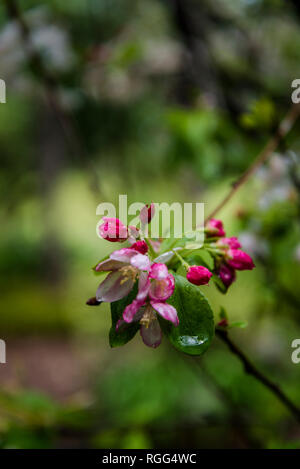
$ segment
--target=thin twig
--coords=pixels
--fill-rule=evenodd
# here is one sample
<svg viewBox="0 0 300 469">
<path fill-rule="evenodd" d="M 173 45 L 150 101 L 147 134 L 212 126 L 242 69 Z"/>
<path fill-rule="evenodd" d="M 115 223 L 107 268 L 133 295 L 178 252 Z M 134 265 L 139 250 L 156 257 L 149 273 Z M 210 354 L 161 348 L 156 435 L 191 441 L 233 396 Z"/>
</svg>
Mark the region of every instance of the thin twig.
<svg viewBox="0 0 300 469">
<path fill-rule="evenodd" d="M 300 112 L 300 104 L 292 105 L 285 117 L 281 122 L 278 127 L 276 132 L 270 139 L 251 165 L 248 168 L 232 186 L 230 190 L 224 198 L 210 214 L 206 219 L 206 222 L 215 216 L 227 203 L 234 195 L 238 190 L 250 177 L 263 163 L 265 163 L 288 133 L 289 133 L 295 122 L 299 116 Z"/>
<path fill-rule="evenodd" d="M 227 331 L 216 329 L 216 333 L 222 341 L 226 343 L 230 350 L 242 363 L 244 367 L 245 372 L 253 376 L 257 380 L 259 381 L 273 393 L 280 401 L 284 406 L 288 408 L 296 420 L 300 423 L 300 410 L 283 392 L 277 384 L 273 382 L 268 378 L 254 366 L 244 353 L 239 348 L 229 337 Z"/>
<path fill-rule="evenodd" d="M 258 439 L 251 434 L 248 427 L 251 425 L 249 421 L 249 416 L 245 414 L 245 408 L 243 407 L 232 399 L 232 394 L 223 387 L 220 384 L 204 365 L 203 361 L 199 361 L 196 356 L 194 359 L 194 363 L 202 373 L 208 385 L 214 390 L 215 394 L 219 399 L 227 408 L 229 412 L 230 420 L 234 429 L 236 429 L 238 434 L 244 442 L 249 448 L 262 448 L 262 446 Z"/>
<path fill-rule="evenodd" d="M 249 424 L 248 419 L 245 414 L 245 408 L 243 408 L 237 403 L 232 400 L 231 394 L 226 391 L 215 379 L 208 371 L 204 364 L 196 356 L 192 357 L 181 353 L 174 349 L 171 349 L 177 361 L 179 358 L 185 365 L 189 366 L 191 370 L 197 379 L 201 379 L 201 375 L 199 373 L 199 369 L 204 379 L 205 384 L 211 391 L 212 389 L 217 399 L 225 406 L 229 416 L 229 421 L 232 425 L 232 429 L 237 431 L 238 435 L 246 446 L 250 448 L 261 448 L 261 444 L 248 433 L 248 428 Z"/>
</svg>

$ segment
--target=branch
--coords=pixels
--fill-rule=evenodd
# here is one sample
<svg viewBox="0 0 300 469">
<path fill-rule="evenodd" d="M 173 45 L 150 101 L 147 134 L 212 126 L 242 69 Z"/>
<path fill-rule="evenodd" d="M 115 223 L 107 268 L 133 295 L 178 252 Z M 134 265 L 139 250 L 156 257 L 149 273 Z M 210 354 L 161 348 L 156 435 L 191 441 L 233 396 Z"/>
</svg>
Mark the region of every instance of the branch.
<svg viewBox="0 0 300 469">
<path fill-rule="evenodd" d="M 286 408 L 288 408 L 296 420 L 300 423 L 300 410 L 283 392 L 278 385 L 270 380 L 261 372 L 255 367 L 247 357 L 229 337 L 227 331 L 216 329 L 216 333 L 222 341 L 226 343 L 232 353 L 240 360 L 244 367 L 245 372 L 251 375 L 260 382 L 272 392 L 280 401 Z"/>
<path fill-rule="evenodd" d="M 212 374 L 208 370 L 203 363 L 196 359 L 195 358 L 194 362 L 198 368 L 202 371 L 207 383 L 214 391 L 217 397 L 226 407 L 229 412 L 229 422 L 231 422 L 232 426 L 236 431 L 236 437 L 239 437 L 246 446 L 250 448 L 261 449 L 262 445 L 258 439 L 253 436 L 249 428 L 250 423 L 248 417 L 252 416 L 252 422 L 254 416 L 249 411 L 247 416 L 245 412 L 246 409 L 232 399 L 231 393 L 221 386 Z"/>
<path fill-rule="evenodd" d="M 206 222 L 215 216 L 227 203 L 234 195 L 238 190 L 262 164 L 266 162 L 281 142 L 290 131 L 299 116 L 300 112 L 300 104 L 292 105 L 285 117 L 281 122 L 278 127 L 276 132 L 270 139 L 251 165 L 249 167 L 232 186 L 232 187 L 228 193 L 224 198 L 210 214 L 207 218 Z"/>
</svg>

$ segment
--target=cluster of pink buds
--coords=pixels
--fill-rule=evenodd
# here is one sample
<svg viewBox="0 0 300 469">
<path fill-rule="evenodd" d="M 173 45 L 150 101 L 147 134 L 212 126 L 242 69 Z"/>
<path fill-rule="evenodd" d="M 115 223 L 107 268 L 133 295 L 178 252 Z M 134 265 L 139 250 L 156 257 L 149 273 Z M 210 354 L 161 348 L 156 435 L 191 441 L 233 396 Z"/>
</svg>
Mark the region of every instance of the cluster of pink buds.
<svg viewBox="0 0 300 469">
<path fill-rule="evenodd" d="M 96 296 L 87 301 L 88 305 L 97 305 L 103 302 L 113 303 L 127 297 L 137 284 L 137 292 L 133 301 L 125 306 L 115 326 L 117 333 L 121 333 L 131 324 L 135 324 L 139 327 L 142 339 L 147 346 L 155 348 L 162 342 L 162 332 L 158 318 L 160 317 L 177 327 L 179 323 L 178 315 L 175 307 L 166 302 L 173 295 L 175 284 L 174 276 L 168 271 L 168 265 L 174 266 L 178 265 L 178 259 L 186 271 L 186 279 L 195 286 L 207 285 L 212 277 L 215 281 L 218 274 L 226 290 L 236 278 L 236 270 L 252 269 L 254 264 L 250 256 L 241 250 L 241 245 L 237 238 L 233 237 L 227 238 L 221 220 L 211 219 L 205 227 L 205 241 L 201 249 L 207 250 L 214 259 L 214 269 L 210 269 L 205 265 L 190 265 L 187 261 L 189 248 L 174 247 L 172 251 L 161 251 L 161 240 L 154 240 L 146 238 L 144 229 L 146 225 L 150 223 L 154 215 L 154 204 L 144 206 L 140 213 L 140 229 L 132 226 L 126 226 L 117 218 L 103 218 L 103 222 L 99 227 L 99 232 L 102 238 L 108 241 L 123 243 L 127 241 L 127 246 L 114 251 L 104 260 L 98 263 L 93 269 L 97 272 L 107 272 L 107 276 L 100 284 L 96 292 Z"/>
<path fill-rule="evenodd" d="M 252 270 L 255 266 L 251 257 L 245 252 L 241 250 L 241 245 L 236 237 L 226 237 L 222 222 L 219 220 L 211 219 L 207 225 L 208 240 L 211 236 L 218 239 L 211 244 L 211 249 L 215 248 L 215 270 L 227 289 L 236 279 L 236 270 Z"/>
<path fill-rule="evenodd" d="M 236 280 L 236 270 L 250 270 L 255 267 L 251 257 L 245 252 L 240 249 L 241 245 L 236 237 L 227 237 L 221 220 L 211 219 L 207 224 L 205 228 L 206 239 L 205 244 L 206 249 L 210 252 L 214 259 L 215 265 L 214 271 L 222 281 L 226 289 Z M 208 284 L 213 274 L 206 266 L 190 265 L 177 253 L 176 254 L 187 271 L 186 278 L 191 283 L 199 286 Z"/>
</svg>

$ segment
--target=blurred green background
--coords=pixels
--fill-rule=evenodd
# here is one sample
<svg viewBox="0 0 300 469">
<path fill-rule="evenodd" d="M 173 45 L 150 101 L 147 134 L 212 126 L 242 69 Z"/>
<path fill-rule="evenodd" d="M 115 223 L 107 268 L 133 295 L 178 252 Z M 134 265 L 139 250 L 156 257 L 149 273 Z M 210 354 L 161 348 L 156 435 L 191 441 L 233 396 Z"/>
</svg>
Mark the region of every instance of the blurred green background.
<svg viewBox="0 0 300 469">
<path fill-rule="evenodd" d="M 122 349 L 109 349 L 110 314 L 108 305 L 90 309 L 84 302 L 94 294 L 99 281 L 90 268 L 113 248 L 96 236 L 96 206 L 104 201 L 117 203 L 119 194 L 128 194 L 128 202 L 205 202 L 206 215 L 213 209 L 243 170 L 247 169 L 291 104 L 291 82 L 299 76 L 300 50 L 300 9 L 297 1 L 269 0 L 219 0 L 215 2 L 195 0 L 46 0 L 19 0 L 19 20 L 8 15 L 13 9 L 0 4 L 0 76 L 7 85 L 7 104 L 0 104 L 0 224 L 0 337 L 7 342 L 7 365 L 0 365 L 0 448 L 300 448 L 300 430 L 288 411 L 262 386 L 244 373 L 240 364 L 216 337 L 206 356 L 196 359 L 179 355 L 165 339 L 157 350 L 148 350 L 138 336 Z M 228 236 L 239 235 L 245 250 L 253 256 L 257 267 L 253 272 L 242 272 L 225 297 L 212 286 L 202 288 L 214 307 L 216 322 L 221 305 L 225 306 L 231 320 L 248 321 L 248 328 L 231 331 L 234 338 L 258 366 L 300 404 L 300 365 L 291 363 L 292 341 L 300 336 L 300 161 L 299 122 L 266 165 L 257 172 L 221 213 Z M 20 19 L 28 25 L 20 32 Z"/>
</svg>

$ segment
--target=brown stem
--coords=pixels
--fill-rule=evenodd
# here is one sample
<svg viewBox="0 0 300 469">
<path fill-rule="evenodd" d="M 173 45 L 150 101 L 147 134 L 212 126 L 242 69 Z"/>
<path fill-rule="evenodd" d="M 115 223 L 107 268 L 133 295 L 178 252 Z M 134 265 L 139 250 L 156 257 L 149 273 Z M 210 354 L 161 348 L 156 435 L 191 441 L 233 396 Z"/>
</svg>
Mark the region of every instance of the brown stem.
<svg viewBox="0 0 300 469">
<path fill-rule="evenodd" d="M 279 144 L 289 132 L 293 126 L 298 117 L 300 113 L 300 104 L 292 105 L 285 117 L 281 122 L 278 127 L 276 132 L 270 139 L 251 165 L 249 167 L 232 186 L 230 190 L 224 198 L 210 214 L 206 219 L 206 222 L 215 216 L 227 203 L 234 195 L 238 190 L 250 177 L 263 163 L 265 163 L 278 146 Z"/>
<path fill-rule="evenodd" d="M 252 448 L 262 448 L 262 446 L 258 439 L 252 435 L 248 425 L 252 425 L 249 421 L 248 416 L 244 414 L 246 409 L 232 399 L 231 393 L 221 386 L 212 374 L 208 370 L 203 363 L 203 361 L 199 361 L 195 356 L 194 364 L 202 371 L 207 383 L 214 391 L 216 395 L 219 399 L 227 408 L 229 412 L 229 419 L 236 434 L 236 438 L 239 438 L 247 447 Z"/>
<path fill-rule="evenodd" d="M 257 380 L 259 381 L 273 393 L 280 401 L 284 406 L 288 408 L 296 420 L 300 423 L 300 410 L 283 392 L 277 384 L 273 382 L 269 379 L 261 372 L 254 366 L 244 353 L 239 348 L 229 337 L 227 331 L 218 329 L 216 329 L 216 333 L 222 341 L 226 343 L 232 353 L 240 360 L 244 367 L 245 372 L 253 376 Z"/>
</svg>

